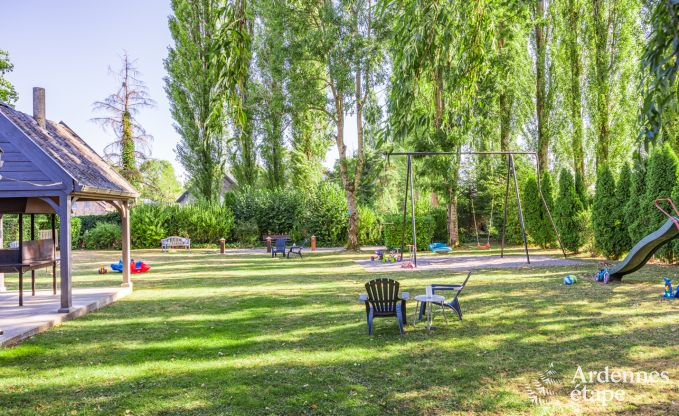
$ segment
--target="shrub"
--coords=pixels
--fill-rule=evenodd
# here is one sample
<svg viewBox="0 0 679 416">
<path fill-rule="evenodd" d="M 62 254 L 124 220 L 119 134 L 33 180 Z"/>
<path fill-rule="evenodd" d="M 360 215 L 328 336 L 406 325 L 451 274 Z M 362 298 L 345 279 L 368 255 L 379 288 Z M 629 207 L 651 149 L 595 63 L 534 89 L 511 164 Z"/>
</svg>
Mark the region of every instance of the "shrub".
<svg viewBox="0 0 679 416">
<path fill-rule="evenodd" d="M 225 197 L 225 202 L 232 207 L 235 219 L 239 221 L 255 221 L 261 233 L 281 234 L 288 233 L 292 231 L 304 206 L 304 195 L 295 189 L 278 189 L 272 190 L 244 187 L 231 195 Z"/>
<path fill-rule="evenodd" d="M 82 223 L 80 217 L 72 217 L 71 220 L 71 236 L 72 240 L 71 244 L 73 249 L 81 247 L 82 243 L 82 238 L 81 231 Z M 57 241 L 59 237 L 57 234 L 56 239 L 57 237 Z M 56 232 L 58 233 L 58 229 Z"/>
<path fill-rule="evenodd" d="M 358 209 L 359 217 L 359 245 L 370 245 L 381 244 L 382 240 L 382 226 L 380 217 L 377 215 L 375 211 L 368 207 L 359 205 Z"/>
<path fill-rule="evenodd" d="M 261 236 L 259 229 L 256 222 L 252 219 L 248 220 L 242 221 L 237 221 L 234 230 L 234 235 L 237 241 L 247 246 L 255 247 L 259 243 Z"/>
<path fill-rule="evenodd" d="M 97 226 L 98 224 L 103 222 L 116 224 L 120 225 L 121 223 L 120 214 L 116 211 L 101 215 L 92 215 L 80 216 L 81 226 L 81 235 L 82 235 L 89 230 Z"/>
<path fill-rule="evenodd" d="M 134 207 L 131 211 L 130 221 L 131 227 L 131 241 L 134 248 L 146 248 L 159 247 L 161 239 L 167 236 L 167 231 L 164 225 L 167 219 L 166 209 L 163 205 L 155 204 L 142 204 Z"/>
<path fill-rule="evenodd" d="M 560 233 L 561 241 L 565 249 L 576 253 L 582 244 L 582 220 L 581 215 L 583 208 L 580 198 L 577 193 L 573 176 L 568 170 L 564 169 L 560 172 L 559 181 L 559 192 L 555 204 L 554 217 L 557 229 Z"/>
<path fill-rule="evenodd" d="M 527 233 L 534 243 L 543 248 L 548 247 L 554 243 L 555 237 L 552 227 L 540 195 L 536 178 L 532 176 L 524 183 L 522 199 L 525 223 Z M 554 204 L 553 195 L 553 189 L 551 176 L 545 171 L 541 182 L 543 194 L 548 207 L 552 213 Z"/>
<path fill-rule="evenodd" d="M 403 219 L 402 214 L 393 214 L 385 216 L 384 229 L 384 244 L 390 248 L 401 248 L 402 226 Z M 417 238 L 417 250 L 426 250 L 432 241 L 435 223 L 431 215 L 416 215 L 415 219 Z M 406 245 L 412 242 L 412 235 L 411 216 L 407 216 L 405 228 L 405 243 Z"/>
<path fill-rule="evenodd" d="M 306 198 L 305 208 L 298 217 L 294 227 L 294 235 L 298 238 L 309 239 L 311 235 L 315 235 L 319 244 L 327 246 L 342 245 L 346 244 L 348 222 L 347 217 L 348 209 L 344 193 L 338 185 L 325 182 L 320 184 L 313 193 Z"/>
<path fill-rule="evenodd" d="M 84 247 L 87 249 L 121 249 L 121 229 L 120 225 L 102 222 L 98 224 L 93 228 L 84 233 L 83 239 Z"/>
<path fill-rule="evenodd" d="M 592 208 L 592 223 L 595 247 L 608 259 L 618 259 L 621 253 L 621 242 L 626 231 L 623 226 L 622 221 L 622 207 L 617 204 L 615 179 L 609 167 L 605 165 L 599 169 L 597 177 L 595 193 Z"/>
<path fill-rule="evenodd" d="M 191 238 L 192 242 L 215 244 L 223 237 L 229 236 L 234 225 L 234 217 L 232 212 L 226 207 L 217 203 L 203 202 L 188 205 L 180 209 L 181 225 L 185 236 Z"/>
</svg>

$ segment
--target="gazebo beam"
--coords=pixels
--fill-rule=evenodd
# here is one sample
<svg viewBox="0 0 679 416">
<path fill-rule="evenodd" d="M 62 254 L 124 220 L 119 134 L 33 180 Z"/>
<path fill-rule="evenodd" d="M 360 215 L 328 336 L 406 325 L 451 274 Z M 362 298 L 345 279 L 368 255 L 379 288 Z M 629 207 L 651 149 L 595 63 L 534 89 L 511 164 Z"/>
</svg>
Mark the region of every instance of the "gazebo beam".
<svg viewBox="0 0 679 416">
<path fill-rule="evenodd" d="M 5 247 L 4 246 L 4 225 L 3 216 L 4 215 L 0 214 L 0 249 Z M 0 272 L 0 292 L 6 292 L 5 279 L 4 274 Z"/>
<path fill-rule="evenodd" d="M 122 286 L 127 287 L 132 287 L 130 260 L 130 209 L 128 200 L 123 200 L 120 205 L 122 242 L 122 257 L 123 281 Z"/>
<path fill-rule="evenodd" d="M 64 313 L 71 312 L 72 306 L 72 281 L 71 258 L 71 197 L 68 195 L 62 195 L 59 199 L 60 234 L 59 242 L 60 248 L 60 270 L 61 282 L 60 286 L 61 294 L 61 307 L 57 312 Z"/>
<path fill-rule="evenodd" d="M 130 252 L 130 217 L 129 219 L 130 211 L 129 200 L 115 201 L 107 201 L 113 206 L 114 206 L 120 215 L 121 219 L 121 230 L 122 252 L 122 270 L 123 280 L 122 287 L 132 287 L 130 260 L 131 255 Z"/>
</svg>

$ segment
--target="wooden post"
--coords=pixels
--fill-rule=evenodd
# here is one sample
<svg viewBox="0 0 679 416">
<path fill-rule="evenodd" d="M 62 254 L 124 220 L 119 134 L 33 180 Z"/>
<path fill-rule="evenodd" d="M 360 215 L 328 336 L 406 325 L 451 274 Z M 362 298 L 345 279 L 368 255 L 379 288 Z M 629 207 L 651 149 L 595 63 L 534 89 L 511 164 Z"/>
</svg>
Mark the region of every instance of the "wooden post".
<svg viewBox="0 0 679 416">
<path fill-rule="evenodd" d="M 3 216 L 4 215 L 0 214 L 0 249 L 4 248 L 4 223 Z M 5 279 L 4 274 L 0 272 L 0 292 L 6 292 Z"/>
<path fill-rule="evenodd" d="M 31 241 L 35 240 L 35 214 L 31 212 L 30 217 L 30 237 Z M 31 286 L 32 296 L 35 296 L 35 270 L 31 270 Z"/>
<path fill-rule="evenodd" d="M 18 227 L 19 231 L 18 240 L 18 244 L 20 263 L 23 263 L 23 214 L 19 214 L 18 219 Z M 19 272 L 19 306 L 23 306 L 23 269 L 20 265 Z"/>
<path fill-rule="evenodd" d="M 127 287 L 132 287 L 130 267 L 130 229 L 129 206 L 129 201 L 125 200 L 121 204 L 120 214 L 121 216 L 122 240 L 122 269 L 123 281 L 122 286 Z"/>
<path fill-rule="evenodd" d="M 60 270 L 61 282 L 60 286 L 61 292 L 61 306 L 58 313 L 69 313 L 72 309 L 72 280 L 71 257 L 71 209 L 72 203 L 70 195 L 63 195 L 59 197 L 60 205 L 59 204 L 60 227 L 60 239 L 59 243 L 60 249 Z"/>
<path fill-rule="evenodd" d="M 56 295 L 57 291 L 56 279 L 56 249 L 57 245 L 56 232 L 56 214 L 51 214 L 51 228 L 52 232 L 53 252 L 53 257 L 55 260 L 52 264 L 52 275 L 53 295 Z"/>
</svg>

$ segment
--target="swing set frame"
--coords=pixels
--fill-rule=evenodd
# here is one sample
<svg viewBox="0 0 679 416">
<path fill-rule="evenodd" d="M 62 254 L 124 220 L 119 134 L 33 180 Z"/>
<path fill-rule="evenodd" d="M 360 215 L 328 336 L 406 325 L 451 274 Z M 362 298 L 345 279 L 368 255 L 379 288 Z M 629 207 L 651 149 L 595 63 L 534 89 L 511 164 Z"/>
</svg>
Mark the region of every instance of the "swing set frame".
<svg viewBox="0 0 679 416">
<path fill-rule="evenodd" d="M 401 152 L 385 153 L 385 157 L 398 156 L 407 156 L 407 169 L 405 187 L 405 194 L 403 206 L 401 249 L 401 256 L 403 256 L 405 245 L 405 229 L 407 220 L 408 196 L 410 192 L 411 223 L 413 239 L 411 255 L 413 266 L 417 268 L 417 243 L 415 217 L 415 203 L 414 199 L 412 157 L 439 156 L 463 156 L 496 155 L 507 156 L 507 169 L 504 199 L 504 217 L 502 228 L 500 257 L 504 258 L 505 236 L 506 230 L 508 201 L 509 197 L 510 178 L 513 178 L 514 189 L 518 211 L 519 220 L 521 228 L 526 259 L 526 263 L 530 265 L 530 257 L 527 242 L 524 219 L 514 160 L 515 155 L 534 156 L 538 190 L 540 197 L 564 257 L 568 258 L 561 241 L 560 235 L 553 220 L 552 216 L 541 189 L 540 166 L 537 152 L 515 151 L 461 151 L 459 152 Z"/>
</svg>

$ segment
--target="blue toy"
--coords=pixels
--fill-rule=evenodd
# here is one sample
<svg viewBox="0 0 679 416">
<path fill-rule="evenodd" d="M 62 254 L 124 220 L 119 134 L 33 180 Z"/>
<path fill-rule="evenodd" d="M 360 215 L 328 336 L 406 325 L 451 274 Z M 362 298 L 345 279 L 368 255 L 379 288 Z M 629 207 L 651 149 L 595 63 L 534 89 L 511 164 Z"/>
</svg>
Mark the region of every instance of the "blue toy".
<svg viewBox="0 0 679 416">
<path fill-rule="evenodd" d="M 563 284 L 568 285 L 573 285 L 571 284 L 577 283 L 577 277 L 574 275 L 568 275 L 563 278 Z"/>
<path fill-rule="evenodd" d="M 679 286 L 677 286 L 676 291 L 673 293 L 672 283 L 670 278 L 667 277 L 663 277 L 665 285 L 665 290 L 663 296 L 663 298 L 671 299 L 674 298 L 679 298 Z"/>
<path fill-rule="evenodd" d="M 444 243 L 433 243 L 429 244 L 429 250 L 437 254 L 447 254 L 453 251 L 449 246 Z"/>
<path fill-rule="evenodd" d="M 594 276 L 594 280 L 598 282 L 603 282 L 604 284 L 608 284 L 610 279 L 609 266 L 609 264 L 605 262 L 601 262 L 599 266 L 603 265 L 604 267 L 597 272 L 596 272 Z"/>
<path fill-rule="evenodd" d="M 118 263 L 114 263 L 110 265 L 112 270 L 123 273 L 122 272 L 122 261 L 121 259 Z"/>
</svg>

